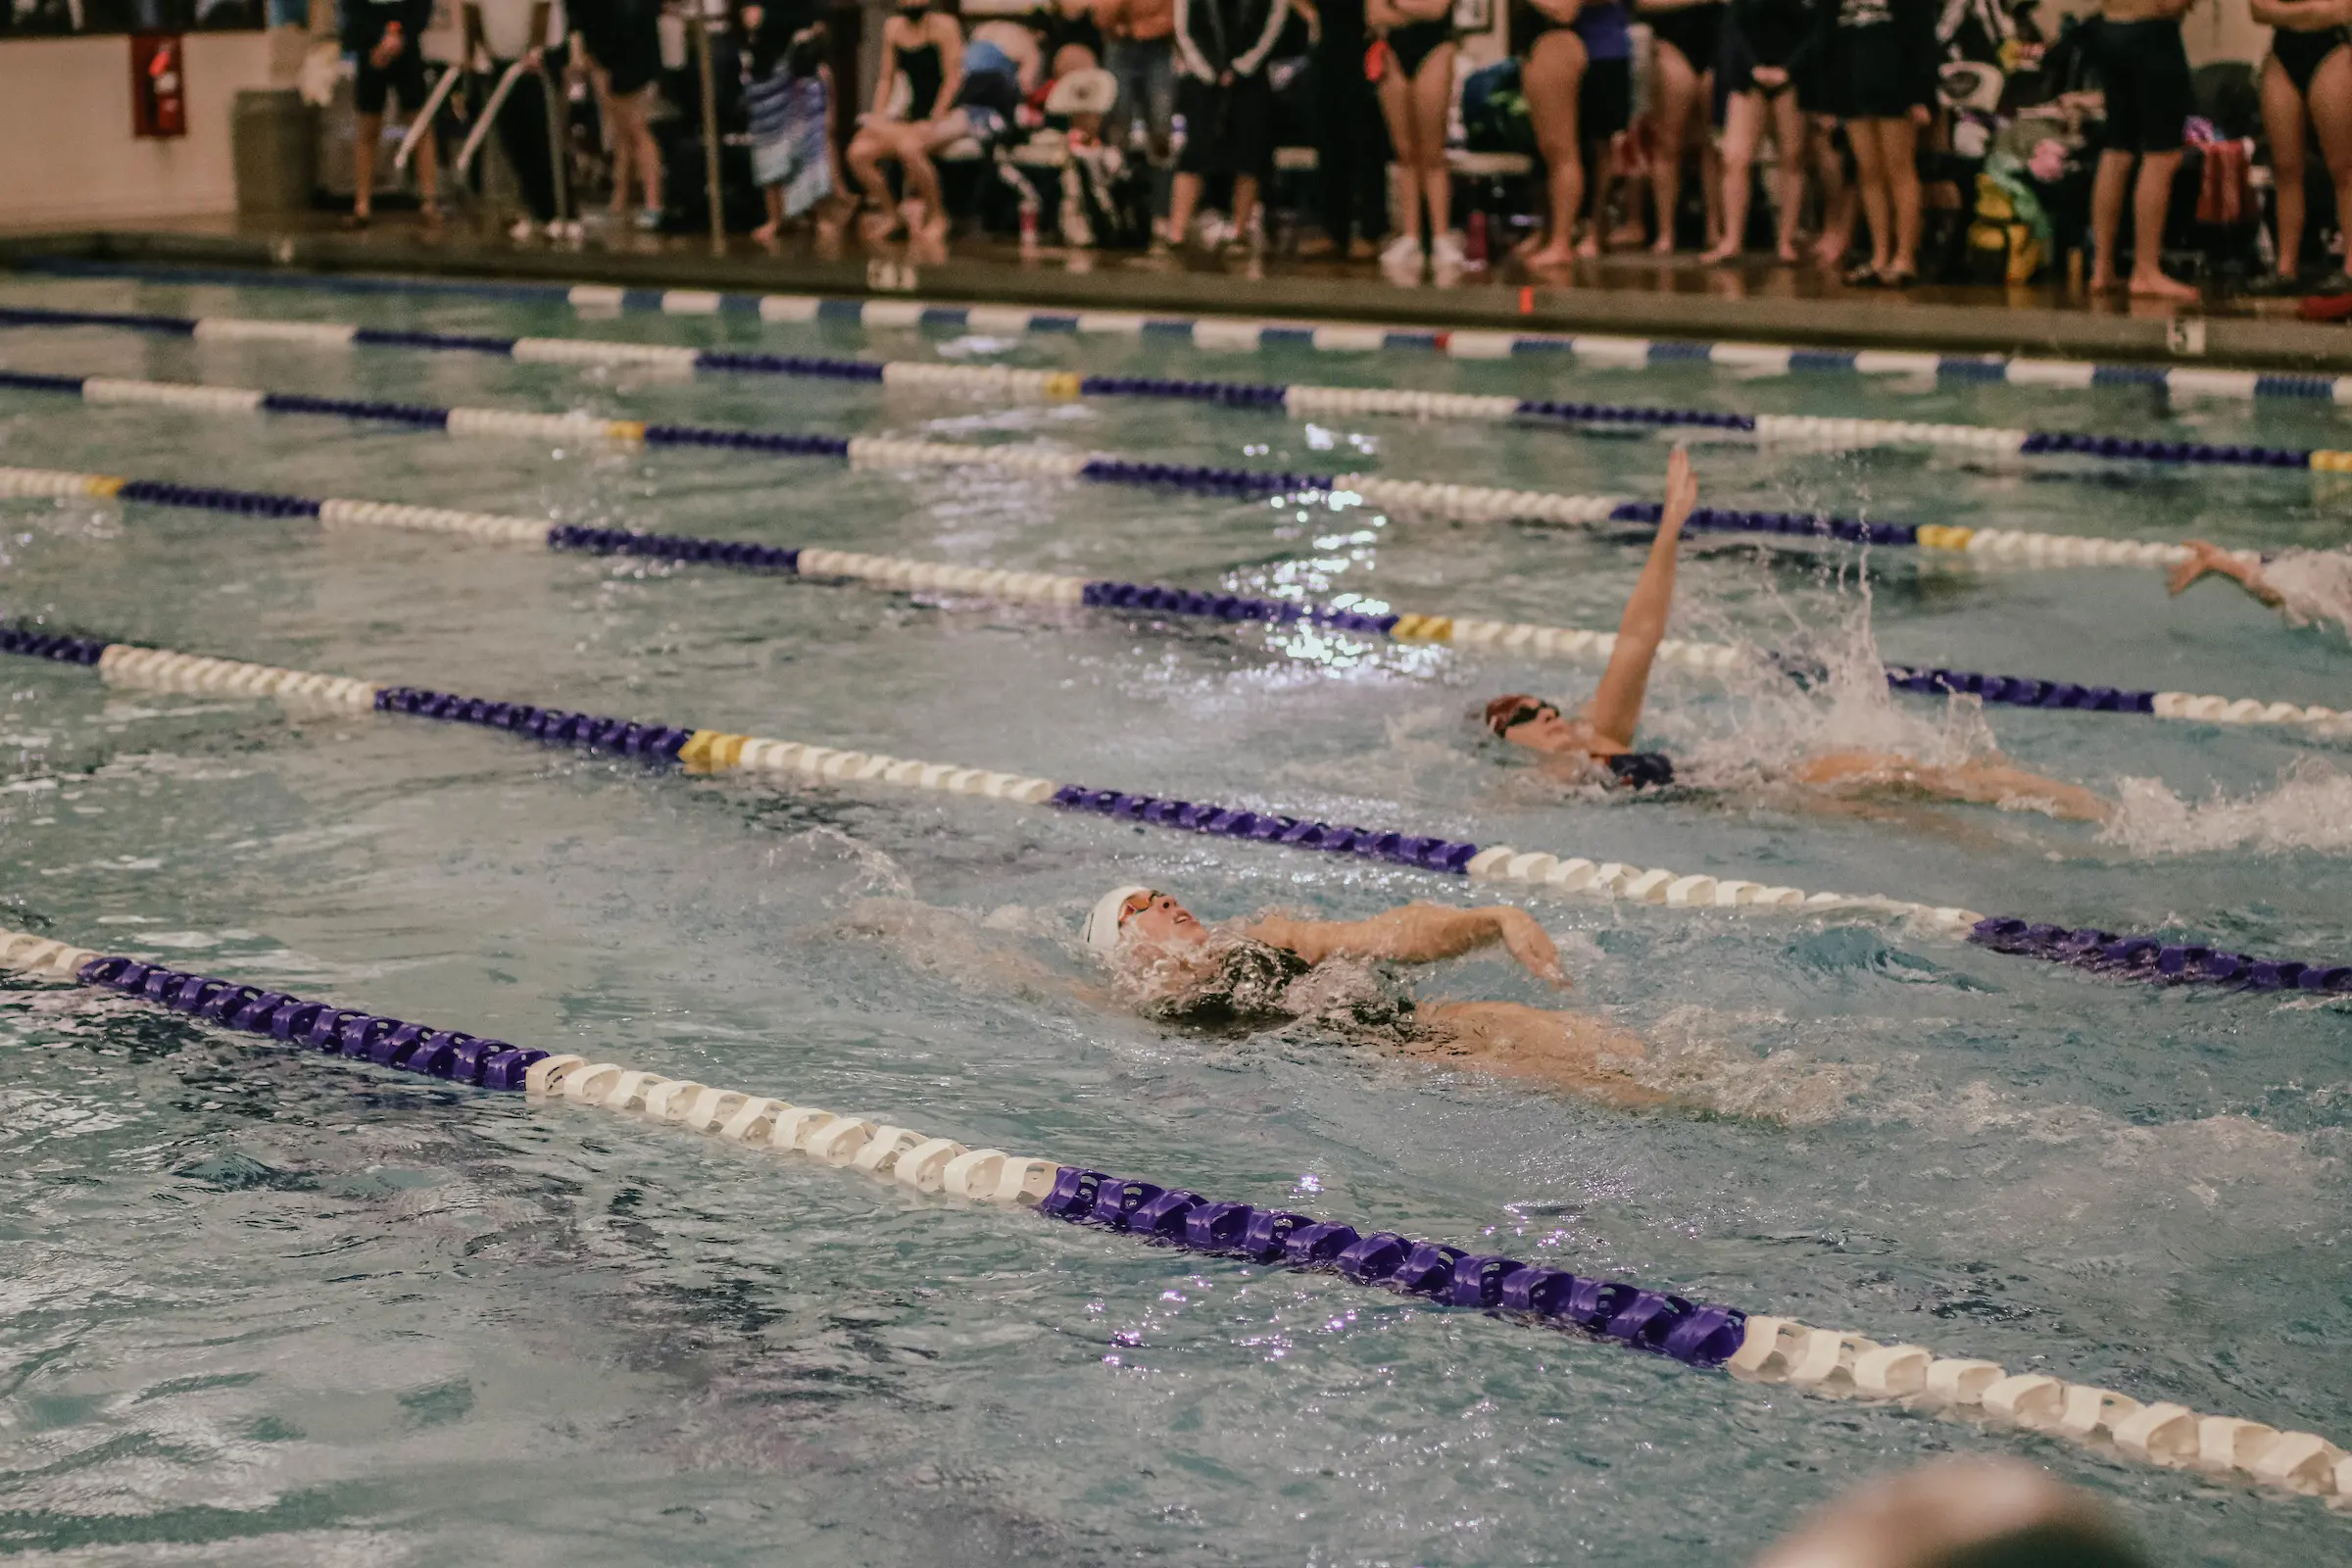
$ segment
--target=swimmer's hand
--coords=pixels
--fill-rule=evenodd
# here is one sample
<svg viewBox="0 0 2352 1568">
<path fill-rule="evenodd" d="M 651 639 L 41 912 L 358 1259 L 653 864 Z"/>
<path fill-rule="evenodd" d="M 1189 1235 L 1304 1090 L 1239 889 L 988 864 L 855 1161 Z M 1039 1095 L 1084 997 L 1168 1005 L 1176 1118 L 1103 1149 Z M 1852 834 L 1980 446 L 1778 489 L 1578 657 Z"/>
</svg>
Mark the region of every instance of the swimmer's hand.
<svg viewBox="0 0 2352 1568">
<path fill-rule="evenodd" d="M 1678 529 L 1695 508 L 1698 494 L 1696 481 L 1685 447 L 1677 445 L 1671 453 L 1667 469 L 1661 528 Z"/>
<path fill-rule="evenodd" d="M 2235 576 L 2236 572 L 2230 569 L 2237 564 L 2227 553 L 2205 540 L 2189 540 L 2184 545 L 2190 553 L 2188 559 L 2175 565 L 2168 575 L 2168 591 L 2177 596 L 2208 574 L 2215 573 Z"/>
<path fill-rule="evenodd" d="M 1496 920 L 1498 938 L 1512 956 L 1534 975 L 1556 989 L 1569 990 L 1572 984 L 1562 966 L 1556 946 L 1541 925 L 1526 910 L 1510 906 L 1500 906 L 1486 910 Z"/>
</svg>

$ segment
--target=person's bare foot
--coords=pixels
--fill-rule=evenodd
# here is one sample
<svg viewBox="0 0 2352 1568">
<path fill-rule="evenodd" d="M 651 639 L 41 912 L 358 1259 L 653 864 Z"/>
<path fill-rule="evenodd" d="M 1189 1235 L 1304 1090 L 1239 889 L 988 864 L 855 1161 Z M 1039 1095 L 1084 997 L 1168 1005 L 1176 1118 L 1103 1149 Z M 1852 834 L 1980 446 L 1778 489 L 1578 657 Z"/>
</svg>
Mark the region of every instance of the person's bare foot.
<svg viewBox="0 0 2352 1568">
<path fill-rule="evenodd" d="M 2094 268 L 2088 279 L 2086 286 L 2087 292 L 2094 294 L 2112 293 L 2118 290 L 2119 284 L 2113 272 L 2103 268 Z"/>
<path fill-rule="evenodd" d="M 1588 230 L 1575 247 L 1574 254 L 1578 259 L 1597 259 L 1602 252 L 1599 238 L 1595 230 Z"/>
<path fill-rule="evenodd" d="M 2195 303 L 2201 299 L 2200 290 L 2176 280 L 2156 269 L 2143 271 L 2135 270 L 2130 279 L 2130 294 L 2134 298 L 2158 299 L 2180 303 Z"/>
<path fill-rule="evenodd" d="M 1720 242 L 1701 254 L 1698 259 L 1704 265 L 1720 265 L 1733 259 L 1740 254 L 1738 245 L 1727 242 Z"/>
<path fill-rule="evenodd" d="M 1569 268 L 1577 258 L 1578 253 L 1573 246 L 1563 241 L 1552 241 L 1520 256 L 1521 264 L 1530 269 L 1551 270 Z"/>
<path fill-rule="evenodd" d="M 1777 248 L 1776 255 L 1778 262 L 1785 266 L 1797 266 L 1801 259 L 1799 249 L 1792 243 L 1784 243 Z"/>
<path fill-rule="evenodd" d="M 1840 267 L 1848 246 L 1847 242 L 1836 240 L 1826 236 L 1815 244 L 1811 252 L 1816 265 L 1826 270 L 1835 270 Z"/>
<path fill-rule="evenodd" d="M 858 231 L 861 239 L 871 244 L 884 243 L 895 237 L 899 230 L 899 221 L 896 214 L 888 211 L 872 211 L 861 216 L 858 222 Z"/>
<path fill-rule="evenodd" d="M 780 231 L 780 223 L 772 220 L 756 227 L 751 233 L 750 238 L 763 244 L 775 241 Z"/>
</svg>

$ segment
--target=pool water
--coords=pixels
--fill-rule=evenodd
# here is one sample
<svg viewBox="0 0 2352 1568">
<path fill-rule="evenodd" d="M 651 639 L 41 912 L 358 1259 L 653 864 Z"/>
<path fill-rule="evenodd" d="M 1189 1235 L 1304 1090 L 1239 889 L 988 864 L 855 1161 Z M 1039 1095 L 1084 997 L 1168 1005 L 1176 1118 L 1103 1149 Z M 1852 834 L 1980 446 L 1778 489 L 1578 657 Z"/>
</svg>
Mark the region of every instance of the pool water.
<svg viewBox="0 0 2352 1568">
<path fill-rule="evenodd" d="M 1477 889 L 1417 873 L 956 798 L 665 774 L 463 727 L 107 688 L 86 671 L 11 659 L 0 671 L 0 925 L 992 1144 L 1545 1261 L 2352 1440 L 2346 1002 L 2132 986 L 1853 917 L 1701 914 L 1531 896 L 1592 1009 L 1637 1032 L 1696 1110 L 1637 1115 L 1289 1031 L 1207 1041 L 1112 1011 L 1075 931 L 1105 886 L 1147 881 L 1221 920 L 1279 906 L 1339 917 Z M 947 1563 L 1737 1563 L 1859 1478 L 1944 1451 L 2021 1453 L 2108 1499 L 2167 1564 L 2333 1561 L 2347 1526 L 2328 1509 L 2003 1429 L 1817 1398 L 1391 1296 L 934 1200 L 650 1125 L 307 1059 L 89 993 L 19 982 L 0 994 L 0 1546 L 37 1560 Z M 2284 729 L 1941 705 L 1846 681 L 1806 697 L 1659 672 L 1647 732 L 1720 787 L 1630 801 L 1544 783 L 1477 738 L 1476 706 L 1503 690 L 1583 696 L 1592 669 L 1315 634 L 896 598 L 855 588 L 137 506 L 0 501 L 0 612 L 127 642 L 1548 850 L 2347 961 L 2352 794 L 2344 744 Z M 455 438 L 309 418 L 215 416 L 0 391 L 0 462 L 1608 628 L 1642 562 L 1639 533 L 1444 524 L 1314 502 L 1197 497 L 1011 475 Z M 805 430 L 1033 442 L 1182 461 L 1656 495 L 1665 445 L 1511 424 L 1337 422 L 1146 401 L 1012 406 L 826 382 L 576 371 L 484 357 L 224 345 L 74 328 L 0 335 L 5 367 Z M 1946 387 L 1894 399 L 1870 381 L 1276 351 L 1231 357 L 1154 341 L 967 336 L 569 313 L 456 299 L 10 277 L 0 304 L 314 318 L 1170 374 L 1380 384 L 2340 447 L 2346 418 L 2324 406 L 2153 405 L 2146 391 Z M 1677 627 L 1865 666 L 1869 658 L 2345 707 L 2346 641 L 2211 585 L 2170 601 L 2157 571 L 2021 569 L 1710 537 L 1687 551 Z M 2266 547 L 2342 543 L 2346 481 L 2310 473 L 1774 451 L 1724 441 L 1694 451 L 1706 501 Z M 2020 763 L 2128 800 L 2113 828 L 1899 800 L 1825 814 L 1757 780 L 1769 763 L 1832 741 L 1966 751 L 1985 729 Z M 1479 955 L 1420 975 L 1422 996 L 1549 1000 L 1504 958 Z"/>
</svg>

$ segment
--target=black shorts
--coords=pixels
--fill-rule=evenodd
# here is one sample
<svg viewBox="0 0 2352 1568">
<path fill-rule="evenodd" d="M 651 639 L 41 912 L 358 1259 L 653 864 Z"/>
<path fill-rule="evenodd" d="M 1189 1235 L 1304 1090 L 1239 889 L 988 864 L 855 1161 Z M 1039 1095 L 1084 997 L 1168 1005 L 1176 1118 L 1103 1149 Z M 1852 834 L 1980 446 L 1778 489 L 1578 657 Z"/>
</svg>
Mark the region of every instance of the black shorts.
<svg viewBox="0 0 2352 1568">
<path fill-rule="evenodd" d="M 1714 115 L 1718 122 L 1722 121 L 1729 98 L 1736 93 L 1760 92 L 1769 100 L 1790 90 L 1798 90 L 1800 101 L 1811 107 L 1811 98 L 1819 95 L 1807 92 L 1807 83 L 1799 81 L 1800 72 L 1791 71 L 1788 80 L 1777 87 L 1766 88 L 1757 83 L 1752 73 L 1761 66 L 1781 66 L 1786 69 L 1785 62 L 1760 60 L 1733 16 L 1726 15 L 1718 31 L 1718 49 L 1714 61 Z"/>
<path fill-rule="evenodd" d="M 2101 20 L 2095 29 L 2094 55 L 2105 90 L 2106 120 L 2102 148 L 2111 152 L 2175 153 L 2183 147 L 2183 125 L 2193 107 L 2191 77 L 2179 20 L 2152 20 L 2125 23 Z"/>
<path fill-rule="evenodd" d="M 1233 174 L 1270 181 L 1273 170 L 1272 120 L 1273 97 L 1270 83 L 1262 71 L 1224 87 L 1190 76 L 1179 78 L 1176 106 L 1185 122 L 1185 143 L 1178 161 L 1178 172 L 1196 175 Z"/>
<path fill-rule="evenodd" d="M 1636 19 L 1648 24 L 1657 43 L 1674 45 L 1693 74 L 1703 74 L 1713 68 L 1719 51 L 1719 36 L 1728 7 L 1719 0 L 1706 3 L 1660 11 L 1639 12 Z"/>
<path fill-rule="evenodd" d="M 2296 31 L 2281 27 L 2274 29 L 2271 52 L 2299 95 L 2308 98 L 2312 79 L 2318 68 L 2333 50 L 2352 41 L 2352 31 L 2341 25 L 2314 31 Z"/>
<path fill-rule="evenodd" d="M 1824 97 L 1829 101 L 1824 110 L 1846 120 L 1886 120 L 1906 118 L 1914 107 L 1934 107 L 1929 82 L 1907 51 L 1901 27 L 1893 22 L 1833 29 Z"/>
<path fill-rule="evenodd" d="M 365 52 L 359 58 L 355 90 L 355 107 L 361 115 L 377 116 L 385 112 L 388 92 L 396 92 L 402 107 L 412 113 L 421 108 L 428 94 L 420 51 L 412 44 L 385 67 L 379 69 L 372 65 Z"/>
<path fill-rule="evenodd" d="M 1630 125 L 1632 99 L 1632 63 L 1628 58 L 1589 61 L 1581 85 L 1579 96 L 1579 140 L 1588 145 L 1605 140 Z"/>
</svg>

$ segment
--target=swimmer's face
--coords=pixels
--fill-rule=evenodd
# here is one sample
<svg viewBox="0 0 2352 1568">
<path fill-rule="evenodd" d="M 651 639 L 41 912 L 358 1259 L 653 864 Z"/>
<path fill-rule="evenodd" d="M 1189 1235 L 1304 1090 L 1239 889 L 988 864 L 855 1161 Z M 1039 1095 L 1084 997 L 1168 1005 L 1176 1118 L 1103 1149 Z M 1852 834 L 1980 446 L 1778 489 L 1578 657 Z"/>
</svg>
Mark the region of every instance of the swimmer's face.
<svg viewBox="0 0 2352 1568">
<path fill-rule="evenodd" d="M 1120 925 L 1121 934 L 1149 947 L 1169 948 L 1197 945 L 1205 939 L 1205 930 L 1192 913 L 1168 895 L 1155 893 L 1139 893 L 1132 896 L 1122 907 Z"/>
<path fill-rule="evenodd" d="M 1583 720 L 1566 718 L 1554 704 L 1526 698 L 1495 716 L 1492 722 L 1495 733 L 1508 743 L 1544 753 L 1567 753 L 1589 750 L 1592 737 L 1592 727 Z"/>
</svg>

